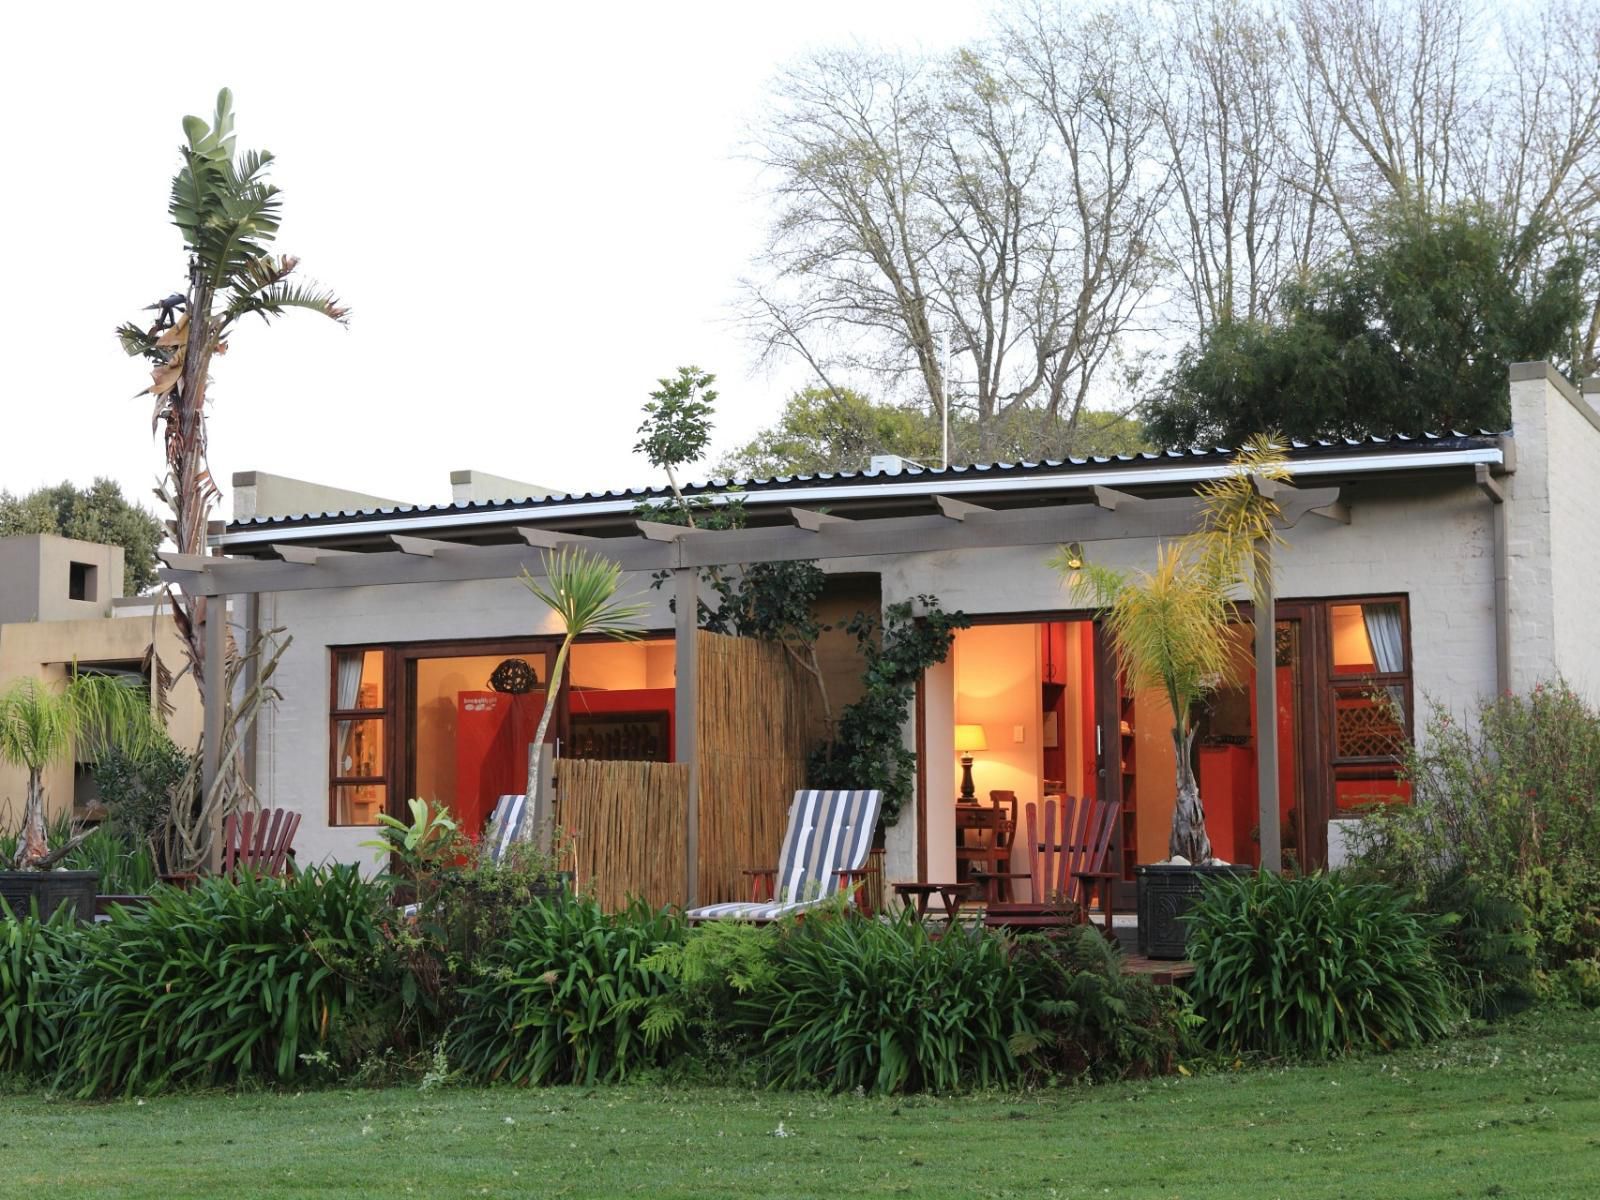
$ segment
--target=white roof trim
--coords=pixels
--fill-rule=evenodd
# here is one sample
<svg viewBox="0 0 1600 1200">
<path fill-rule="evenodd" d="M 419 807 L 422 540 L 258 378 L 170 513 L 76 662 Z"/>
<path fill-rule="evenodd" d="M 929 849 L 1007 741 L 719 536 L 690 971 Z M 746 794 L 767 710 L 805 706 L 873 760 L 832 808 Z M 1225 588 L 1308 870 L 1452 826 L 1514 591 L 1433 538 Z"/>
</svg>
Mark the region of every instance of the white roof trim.
<svg viewBox="0 0 1600 1200">
<path fill-rule="evenodd" d="M 1114 488 L 1154 484 L 1199 483 L 1228 475 L 1234 468 L 1225 462 L 1204 465 L 1076 470 L 1069 473 L 1016 476 L 985 474 L 966 478 L 916 477 L 902 481 L 725 492 L 701 497 L 715 504 L 741 499 L 749 506 L 791 507 L 798 504 L 943 495 L 1033 493 L 1100 486 Z M 629 514 L 643 499 L 635 497 L 477 511 L 430 513 L 404 518 L 380 520 L 365 518 L 293 528 L 270 525 L 211 537 L 209 545 L 230 547 L 313 540 L 364 534 L 414 533 L 440 529 L 537 523 L 542 520 Z M 1292 464 L 1294 481 L 1323 476 L 1451 467 L 1478 464 L 1502 465 L 1502 449 L 1495 446 L 1445 451 L 1412 451 L 1308 459 Z"/>
</svg>

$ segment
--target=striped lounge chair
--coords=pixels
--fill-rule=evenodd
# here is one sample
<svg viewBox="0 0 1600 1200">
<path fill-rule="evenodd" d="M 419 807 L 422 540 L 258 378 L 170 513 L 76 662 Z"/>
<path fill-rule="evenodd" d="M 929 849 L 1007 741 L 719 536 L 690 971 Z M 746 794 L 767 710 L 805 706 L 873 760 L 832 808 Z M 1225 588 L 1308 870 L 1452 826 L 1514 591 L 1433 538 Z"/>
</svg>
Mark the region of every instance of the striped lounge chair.
<svg viewBox="0 0 1600 1200">
<path fill-rule="evenodd" d="M 803 790 L 795 792 L 777 868 L 744 872 L 753 881 L 750 901 L 718 903 L 689 910 L 690 921 L 728 919 L 764 922 L 821 905 L 844 889 L 852 894 L 865 873 L 864 867 L 871 850 L 881 802 L 880 790 Z"/>
</svg>

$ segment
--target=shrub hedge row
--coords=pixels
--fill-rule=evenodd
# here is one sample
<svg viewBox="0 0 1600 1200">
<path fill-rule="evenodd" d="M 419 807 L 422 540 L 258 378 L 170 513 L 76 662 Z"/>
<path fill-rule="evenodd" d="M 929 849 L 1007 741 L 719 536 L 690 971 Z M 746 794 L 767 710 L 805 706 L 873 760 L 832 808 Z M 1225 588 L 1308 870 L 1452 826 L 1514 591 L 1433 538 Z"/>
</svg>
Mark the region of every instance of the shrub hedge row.
<svg viewBox="0 0 1600 1200">
<path fill-rule="evenodd" d="M 1182 997 L 1121 973 L 1118 958 L 1092 929 L 1014 940 L 980 932 L 933 939 L 914 921 L 880 922 L 836 910 L 769 927 L 687 926 L 679 917 L 638 906 L 610 915 L 584 898 L 530 902 L 511 915 L 503 934 L 466 957 L 397 916 L 384 889 L 347 868 L 308 871 L 292 881 L 207 879 L 190 891 L 160 889 L 148 908 L 121 911 L 99 927 L 25 919 L 0 921 L 0 1069 L 79 1096 L 150 1093 L 177 1086 L 278 1085 L 351 1078 L 378 1062 L 439 1062 L 469 1081 L 534 1084 L 610 1082 L 653 1069 L 794 1087 L 903 1091 L 1014 1084 L 1047 1075 L 1112 1077 L 1168 1069 L 1186 1026 Z"/>
</svg>

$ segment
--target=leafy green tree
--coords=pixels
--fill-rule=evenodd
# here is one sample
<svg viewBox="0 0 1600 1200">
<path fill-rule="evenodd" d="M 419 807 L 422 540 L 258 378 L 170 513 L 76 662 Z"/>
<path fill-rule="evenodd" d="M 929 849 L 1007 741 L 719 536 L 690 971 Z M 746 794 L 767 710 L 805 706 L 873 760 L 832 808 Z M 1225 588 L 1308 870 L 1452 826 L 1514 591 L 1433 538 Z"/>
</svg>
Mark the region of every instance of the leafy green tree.
<svg viewBox="0 0 1600 1200">
<path fill-rule="evenodd" d="M 158 562 L 155 554 L 165 533 L 159 521 L 143 508 L 127 500 L 115 480 L 97 477 L 90 487 L 81 489 L 69 482 L 43 487 L 21 496 L 0 491 L 0 536 L 43 533 L 120 546 L 124 549 L 124 593 L 133 596 L 155 585 Z"/>
<path fill-rule="evenodd" d="M 938 416 L 919 409 L 879 403 L 854 390 L 812 386 L 791 395 L 778 421 L 718 463 L 719 472 L 756 478 L 866 470 L 872 455 L 891 454 L 928 466 L 940 465 L 943 434 Z M 1021 409 L 990 421 L 990 438 L 1000 461 L 1032 461 L 1083 455 L 1132 453 L 1148 448 L 1138 419 L 1110 412 L 1082 408 L 1072 422 L 1059 420 L 1043 410 Z M 950 432 L 951 462 L 958 464 L 979 461 L 979 425 L 969 412 L 953 411 Z"/>
<path fill-rule="evenodd" d="M 713 388 L 715 376 L 694 366 L 682 366 L 676 376 L 660 378 L 645 407 L 645 418 L 638 430 L 639 439 L 634 448 L 654 466 L 666 472 L 671 489 L 686 514 L 689 508 L 677 480 L 677 470 L 702 458 L 709 443 L 712 428 L 711 419 L 718 394 Z M 688 525 L 695 526 L 693 515 L 688 515 Z"/>
<path fill-rule="evenodd" d="M 1341 260 L 1290 291 L 1283 323 L 1225 322 L 1184 352 L 1147 413 L 1147 433 L 1161 445 L 1242 444 L 1251 433 L 1268 427 L 1298 439 L 1505 428 L 1509 421 L 1506 375 L 1510 362 L 1544 359 L 1567 364 L 1585 308 L 1581 282 L 1586 260 L 1577 248 L 1562 249 L 1545 272 L 1533 276 L 1518 267 L 1529 260 L 1526 244 L 1493 215 L 1459 207 L 1432 218 L 1394 210 L 1385 219 L 1379 246 L 1369 254 Z"/>
<path fill-rule="evenodd" d="M 810 386 L 790 396 L 777 423 L 759 432 L 753 440 L 722 459 L 717 470 L 732 476 L 768 477 L 863 470 L 874 454 L 894 454 L 923 463 L 937 463 L 940 452 L 940 430 L 937 421 L 920 410 L 876 403 L 856 390 Z"/>
</svg>

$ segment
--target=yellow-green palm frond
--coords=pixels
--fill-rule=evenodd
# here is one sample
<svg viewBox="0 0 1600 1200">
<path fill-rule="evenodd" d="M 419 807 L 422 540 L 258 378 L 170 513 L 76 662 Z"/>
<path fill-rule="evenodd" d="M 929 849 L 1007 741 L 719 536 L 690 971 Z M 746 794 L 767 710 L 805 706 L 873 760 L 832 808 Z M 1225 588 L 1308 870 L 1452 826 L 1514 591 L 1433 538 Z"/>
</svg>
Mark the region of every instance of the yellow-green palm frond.
<svg viewBox="0 0 1600 1200">
<path fill-rule="evenodd" d="M 136 756 L 162 737 L 161 727 L 151 710 L 148 692 L 115 678 L 100 676 L 77 676 L 59 690 L 27 677 L 0 694 L 0 760 L 38 771 L 71 753 L 87 761 L 115 746 Z"/>
<path fill-rule="evenodd" d="M 1247 582 L 1254 599 L 1260 604 L 1271 569 L 1273 546 L 1285 544 L 1275 522 L 1281 515 L 1280 505 L 1258 483 L 1286 482 L 1290 477 L 1283 439 L 1276 435 L 1262 434 L 1250 439 L 1235 457 L 1229 473 L 1199 488 L 1202 509 L 1201 529 L 1192 537 L 1203 568 L 1217 580 L 1226 580 L 1228 586 Z M 1245 562 L 1250 564 L 1246 580 Z"/>
<path fill-rule="evenodd" d="M 618 640 L 636 640 L 640 635 L 638 622 L 648 610 L 647 604 L 635 601 L 618 601 L 617 595 L 622 573 L 619 565 L 601 556 L 579 548 L 563 548 L 543 556 L 544 580 L 537 578 L 524 569 L 521 579 L 522 584 L 561 619 L 569 639 L 589 635 L 602 635 Z"/>
</svg>

